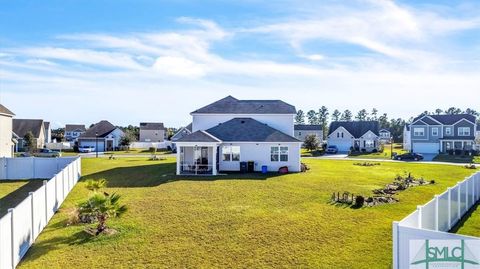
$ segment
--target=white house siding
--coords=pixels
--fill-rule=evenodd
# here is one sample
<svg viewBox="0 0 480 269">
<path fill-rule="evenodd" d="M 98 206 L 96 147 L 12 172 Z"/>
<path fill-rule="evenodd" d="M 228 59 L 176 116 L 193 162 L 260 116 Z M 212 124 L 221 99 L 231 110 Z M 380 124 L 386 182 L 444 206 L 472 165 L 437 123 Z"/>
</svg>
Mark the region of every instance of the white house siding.
<svg viewBox="0 0 480 269">
<path fill-rule="evenodd" d="M 165 137 L 165 131 L 163 130 L 140 130 L 140 142 L 163 142 Z"/>
<path fill-rule="evenodd" d="M 337 146 L 338 150 L 341 152 L 348 152 L 353 145 L 354 140 L 351 135 L 345 128 L 341 127 L 340 127 L 329 135 L 327 144 L 329 145 L 327 146 Z M 343 138 L 342 136 L 343 133 Z"/>
<path fill-rule="evenodd" d="M 7 116 L 3 115 L 0 115 L 0 127 L 1 125 L 0 132 L 0 157 L 12 157 L 13 153 L 13 145 L 14 147 L 12 140 L 12 117 Z"/>
<path fill-rule="evenodd" d="M 218 124 L 226 122 L 234 118 L 252 118 L 284 133 L 291 136 L 294 136 L 294 123 L 293 125 L 295 115 L 291 114 L 236 114 L 192 114 L 193 118 L 192 131 L 193 132 L 200 130 L 206 130 L 213 127 L 217 126 Z"/>
<path fill-rule="evenodd" d="M 225 143 L 220 145 L 219 164 L 220 171 L 239 171 L 240 167 L 240 162 L 223 161 L 223 154 L 222 150 L 223 146 L 240 146 L 240 161 L 244 162 L 255 161 L 255 171 L 261 171 L 263 164 L 267 166 L 269 172 L 277 172 L 280 167 L 287 166 L 291 172 L 300 172 L 300 153 L 301 143 L 252 143 L 248 143 Z M 288 162 L 271 162 L 271 146 L 287 146 L 289 150 L 288 158 Z"/>
</svg>

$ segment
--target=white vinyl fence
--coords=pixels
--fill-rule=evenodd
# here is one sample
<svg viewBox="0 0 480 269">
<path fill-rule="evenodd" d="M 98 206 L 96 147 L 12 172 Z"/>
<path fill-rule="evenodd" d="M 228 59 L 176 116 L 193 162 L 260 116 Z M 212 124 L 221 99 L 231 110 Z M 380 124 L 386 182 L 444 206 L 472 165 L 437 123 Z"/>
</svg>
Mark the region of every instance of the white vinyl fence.
<svg viewBox="0 0 480 269">
<path fill-rule="evenodd" d="M 163 142 L 135 142 L 131 143 L 130 148 L 135 149 L 148 149 L 152 147 L 159 149 L 167 149 L 169 146 L 172 147 L 172 142 L 170 141 L 165 141 Z"/>
<path fill-rule="evenodd" d="M 448 233 L 455 225 L 468 211 L 474 205 L 480 200 L 480 171 L 460 182 L 443 193 L 435 196 L 435 198 L 423 206 L 418 206 L 414 212 L 401 221 L 393 223 L 393 268 L 410 268 L 411 255 L 410 244 L 412 240 L 477 240 L 480 244 L 480 238 L 470 237 Z"/>
<path fill-rule="evenodd" d="M 17 158 L 2 160 L 2 173 L 0 176 L 0 180 L 5 180 L 14 179 L 13 175 L 19 175 L 16 179 L 25 178 L 51 178 L 43 181 L 43 186 L 34 192 L 29 193 L 29 196 L 14 208 L 10 209 L 7 214 L 0 219 L 0 269 L 10 269 L 15 268 L 22 258 L 63 202 L 66 197 L 81 176 L 81 159 L 77 157 L 73 158 Z"/>
</svg>

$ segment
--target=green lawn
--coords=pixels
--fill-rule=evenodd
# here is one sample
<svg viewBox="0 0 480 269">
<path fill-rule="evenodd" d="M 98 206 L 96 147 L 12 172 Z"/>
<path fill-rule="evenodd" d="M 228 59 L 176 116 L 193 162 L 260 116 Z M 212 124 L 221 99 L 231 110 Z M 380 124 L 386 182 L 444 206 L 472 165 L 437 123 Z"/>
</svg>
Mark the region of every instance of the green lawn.
<svg viewBox="0 0 480 269">
<path fill-rule="evenodd" d="M 434 161 L 444 162 L 461 163 L 473 163 L 480 164 L 480 156 L 459 156 L 444 154 L 438 154 L 434 159 Z"/>
<path fill-rule="evenodd" d="M 105 192 L 121 194 L 130 210 L 121 218 L 111 222 L 111 226 L 118 230 L 118 234 L 88 240 L 81 225 L 67 226 L 68 213 L 78 203 L 89 197 L 82 181 L 71 192 L 59 213 L 55 215 L 18 268 L 21 268 L 218 268 L 390 268 L 392 259 L 391 238 L 392 221 L 400 220 L 415 210 L 416 206 L 425 203 L 472 172 L 462 167 L 408 163 L 383 163 L 379 166 L 367 167 L 354 166 L 352 161 L 317 160 L 313 159 L 304 160 L 312 169 L 307 173 L 283 175 L 234 175 L 212 178 L 208 177 L 188 178 L 174 176 L 175 158 L 157 162 L 139 158 L 122 158 L 117 160 L 99 159 L 84 159 L 82 167 L 85 178 L 106 178 L 109 184 Z M 406 171 L 429 180 L 434 178 L 438 184 L 412 188 L 399 195 L 400 203 L 369 208 L 355 209 L 329 204 L 332 192 L 345 191 L 369 195 L 372 189 L 378 188 L 392 181 L 393 177 Z"/>
<path fill-rule="evenodd" d="M 349 158 L 358 158 L 379 159 L 391 159 L 392 153 L 392 148 L 390 144 L 388 144 L 384 146 L 384 150 L 383 152 L 373 153 L 354 153 L 349 155 Z M 402 144 L 393 144 L 393 152 L 397 154 L 403 154 L 408 152 L 404 150 Z"/>
<path fill-rule="evenodd" d="M 7 212 L 9 208 L 15 207 L 16 205 L 22 201 L 27 197 L 29 192 L 32 192 L 42 186 L 43 182 L 42 180 L 33 180 L 29 181 L 25 180 L 14 180 L 16 181 L 8 180 L 2 180 L 0 183 L 0 217 L 4 216 Z"/>
<path fill-rule="evenodd" d="M 455 226 L 452 232 L 458 233 L 463 235 L 467 235 L 471 236 L 480 237 L 480 202 L 479 202 L 466 215 L 459 224 L 457 224 L 456 228 Z"/>
<path fill-rule="evenodd" d="M 324 155 L 324 151 L 322 150 L 316 150 L 312 151 L 302 148 L 301 151 L 301 156 L 304 157 L 316 157 Z"/>
<path fill-rule="evenodd" d="M 105 154 L 122 155 L 143 155 L 143 154 L 147 155 L 151 155 L 153 153 L 148 149 L 131 149 L 127 151 L 113 151 L 105 152 Z M 168 151 L 158 151 L 154 154 L 159 155 L 172 153 Z"/>
</svg>

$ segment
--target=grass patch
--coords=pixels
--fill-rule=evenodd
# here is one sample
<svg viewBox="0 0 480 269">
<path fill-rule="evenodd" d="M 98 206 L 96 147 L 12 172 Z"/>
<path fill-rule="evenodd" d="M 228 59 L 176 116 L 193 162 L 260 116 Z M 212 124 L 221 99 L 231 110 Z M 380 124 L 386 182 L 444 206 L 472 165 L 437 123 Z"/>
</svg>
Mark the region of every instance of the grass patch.
<svg viewBox="0 0 480 269">
<path fill-rule="evenodd" d="M 391 159 L 392 155 L 392 152 L 397 154 L 398 155 L 403 154 L 408 152 L 404 150 L 402 144 L 393 144 L 393 151 L 390 144 L 388 144 L 384 146 L 384 152 L 370 153 L 356 152 L 349 155 L 350 158 L 356 158 L 377 159 Z"/>
<path fill-rule="evenodd" d="M 451 232 L 457 233 L 459 234 L 471 236 L 480 237 L 480 202 L 476 202 L 478 203 L 472 207 L 472 208 L 452 230 Z"/>
<path fill-rule="evenodd" d="M 432 160 L 435 161 L 442 162 L 461 163 L 473 163 L 480 164 L 480 156 L 464 156 L 444 154 L 439 154 Z"/>
<path fill-rule="evenodd" d="M 110 155 L 152 155 L 152 152 L 148 149 L 131 149 L 127 151 L 109 151 L 105 152 L 105 154 Z M 156 155 L 169 154 L 172 152 L 164 150 L 162 151 L 158 151 L 155 153 Z"/>
<path fill-rule="evenodd" d="M 99 159 L 82 159 L 83 178 L 99 179 L 104 177 L 107 181 L 107 192 L 120 194 L 129 211 L 122 218 L 111 220 L 110 226 L 120 232 L 112 236 L 101 236 L 89 241 L 83 232 L 84 226 L 66 226 L 69 209 L 89 197 L 83 179 L 71 192 L 59 212 L 53 218 L 18 268 L 97 268 L 107 266 L 113 268 L 345 268 L 391 268 L 391 233 L 392 221 L 400 220 L 415 210 L 416 206 L 425 203 L 472 172 L 462 167 L 408 163 L 385 163 L 379 166 L 365 168 L 352 165 L 354 161 L 344 161 L 309 159 L 303 161 L 312 169 L 306 173 L 282 175 L 274 174 L 256 174 L 252 175 L 234 174 L 223 177 L 178 177 L 174 175 L 175 159 L 170 157 L 165 161 L 154 162 L 139 158 L 120 158 L 115 160 Z M 399 203 L 371 208 L 354 209 L 330 204 L 331 193 L 339 191 L 349 191 L 353 193 L 366 195 L 392 181 L 395 176 L 406 171 L 428 180 L 435 179 L 438 184 L 408 189 L 398 195 Z"/>
<path fill-rule="evenodd" d="M 324 151 L 319 149 L 317 150 L 312 151 L 302 148 L 301 151 L 301 156 L 304 157 L 316 157 L 324 155 L 325 153 Z"/>
<path fill-rule="evenodd" d="M 2 217 L 7 213 L 9 208 L 13 208 L 14 207 L 28 197 L 28 193 L 36 190 L 43 185 L 43 180 L 29 180 L 31 181 L 23 180 L 4 180 L 0 182 L 0 217 Z"/>
</svg>

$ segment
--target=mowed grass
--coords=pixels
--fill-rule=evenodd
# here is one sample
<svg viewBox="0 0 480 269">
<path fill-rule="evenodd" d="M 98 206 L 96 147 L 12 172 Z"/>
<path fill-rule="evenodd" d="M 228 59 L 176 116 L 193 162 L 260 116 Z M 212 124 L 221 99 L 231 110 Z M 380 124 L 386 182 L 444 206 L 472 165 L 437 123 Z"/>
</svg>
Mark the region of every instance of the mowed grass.
<svg viewBox="0 0 480 269">
<path fill-rule="evenodd" d="M 391 159 L 392 156 L 392 152 L 398 154 L 398 155 L 403 154 L 408 152 L 404 150 L 403 149 L 403 145 L 401 144 L 393 144 L 393 151 L 392 149 L 392 145 L 390 144 L 386 144 L 385 146 L 384 144 L 384 148 L 383 152 L 371 153 L 356 153 L 349 155 L 349 158 L 357 158 L 378 159 Z"/>
<path fill-rule="evenodd" d="M 283 175 L 234 175 L 212 178 L 208 177 L 188 178 L 174 176 L 175 158 L 164 161 L 148 161 L 142 158 L 123 158 L 115 160 L 99 159 L 84 159 L 82 164 L 84 178 L 107 178 L 108 184 L 107 193 L 119 193 L 130 210 L 121 218 L 110 221 L 111 227 L 118 230 L 118 234 L 90 239 L 84 234 L 82 225 L 67 225 L 69 213 L 74 206 L 88 197 L 89 193 L 81 181 L 71 192 L 59 213 L 55 215 L 18 268 L 244 268 L 390 268 L 392 257 L 391 227 L 394 220 L 400 220 L 415 210 L 416 206 L 425 203 L 472 172 L 462 167 L 408 163 L 383 163 L 379 166 L 365 167 L 354 166 L 352 161 L 317 160 L 313 159 L 304 160 L 312 169 L 306 173 Z M 393 177 L 406 171 L 429 180 L 434 179 L 438 184 L 412 188 L 399 195 L 400 203 L 369 208 L 355 209 L 330 204 L 329 200 L 333 192 L 349 191 L 358 194 L 370 195 L 372 189 L 379 188 L 392 181 Z"/>
<path fill-rule="evenodd" d="M 104 153 L 107 155 L 148 155 L 152 155 L 153 153 L 148 149 L 129 149 L 131 150 L 121 151 L 108 151 Z M 169 154 L 172 152 L 168 151 L 157 151 L 155 154 L 158 155 Z"/>
<path fill-rule="evenodd" d="M 42 186 L 43 182 L 42 180 L 0 180 L 0 217 L 3 217 L 7 213 L 9 208 L 13 208 L 14 207 L 28 197 L 28 193 L 36 190 Z"/>
<path fill-rule="evenodd" d="M 444 154 L 439 154 L 433 159 L 434 161 L 443 162 L 462 163 L 471 163 L 480 164 L 480 156 L 460 156 Z"/>
<path fill-rule="evenodd" d="M 478 202 L 472 209 L 455 228 L 455 233 L 472 236 L 479 237 L 480 237 L 480 202 Z"/>
</svg>

